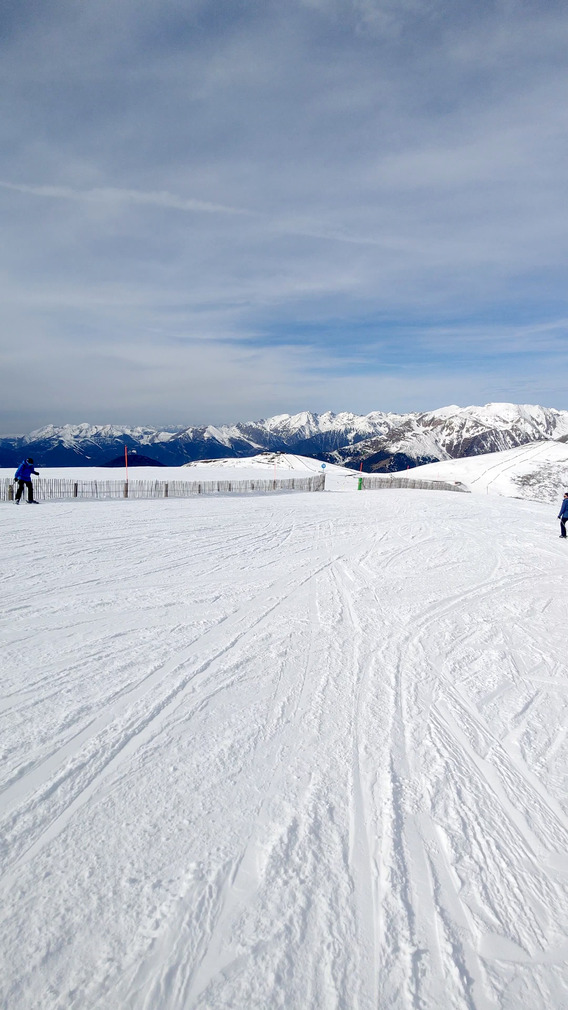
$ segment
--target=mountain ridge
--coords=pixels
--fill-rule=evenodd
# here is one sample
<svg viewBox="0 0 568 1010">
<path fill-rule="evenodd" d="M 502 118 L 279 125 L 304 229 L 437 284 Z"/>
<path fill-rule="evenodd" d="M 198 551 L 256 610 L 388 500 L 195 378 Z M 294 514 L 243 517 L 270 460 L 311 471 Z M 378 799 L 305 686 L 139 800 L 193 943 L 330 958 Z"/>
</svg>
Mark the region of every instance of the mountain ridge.
<svg viewBox="0 0 568 1010">
<path fill-rule="evenodd" d="M 390 472 L 428 463 L 513 448 L 531 441 L 568 439 L 568 411 L 534 405 L 505 403 L 491 403 L 484 406 L 449 406 L 430 411 L 400 414 L 375 410 L 362 416 L 348 411 L 318 413 L 307 411 L 230 424 L 159 428 L 144 425 L 128 426 L 109 424 L 46 425 L 26 435 L 0 438 L 0 466 L 9 467 L 20 462 L 22 455 L 32 455 L 37 466 L 102 465 L 127 447 L 142 453 L 151 448 L 153 458 L 166 465 L 177 465 L 202 459 L 252 456 L 263 450 L 292 452 L 358 468 L 362 465 L 365 471 Z"/>
</svg>

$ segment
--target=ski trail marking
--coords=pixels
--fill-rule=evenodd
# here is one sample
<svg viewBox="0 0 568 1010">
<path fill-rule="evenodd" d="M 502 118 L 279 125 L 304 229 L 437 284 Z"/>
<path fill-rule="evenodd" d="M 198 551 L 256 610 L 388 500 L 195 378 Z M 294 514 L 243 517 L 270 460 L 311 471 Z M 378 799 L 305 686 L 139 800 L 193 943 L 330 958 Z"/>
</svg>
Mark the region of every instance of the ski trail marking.
<svg viewBox="0 0 568 1010">
<path fill-rule="evenodd" d="M 288 591 L 250 619 L 250 608 L 229 617 L 223 623 L 223 631 L 229 636 L 225 644 L 180 680 L 164 699 L 156 703 L 149 714 L 133 725 L 123 727 L 121 736 L 113 741 L 100 766 L 94 769 L 88 781 L 62 812 L 55 816 L 34 842 L 21 851 L 11 865 L 11 871 L 6 876 L 6 887 L 11 887 L 15 880 L 14 871 L 32 859 L 47 844 L 62 831 L 72 817 L 95 793 L 104 779 L 146 742 L 159 732 L 164 721 L 178 705 L 185 695 L 196 692 L 210 672 L 211 667 L 263 621 L 290 596 L 305 584 L 334 563 L 335 557 L 295 580 L 291 587 L 289 577 L 278 581 L 275 586 L 284 584 Z M 174 672 L 190 660 L 202 639 L 186 648 L 166 662 L 157 672 L 146 679 L 144 695 L 155 682 L 162 682 L 167 674 Z M 99 726 L 95 724 L 92 736 L 114 721 L 114 713 L 101 718 Z M 42 794 L 29 798 L 27 805 L 39 805 Z M 57 783 L 48 783 L 43 792 L 51 793 L 57 787 Z M 134 690 L 127 700 L 132 701 L 138 695 Z M 212 629 L 201 637 L 207 637 L 217 629 Z M 239 627 L 247 619 L 246 628 Z M 155 723 L 158 719 L 160 724 L 156 729 Z M 231 674 L 228 683 L 235 677 Z M 63 778 L 70 774 L 63 772 Z"/>
</svg>

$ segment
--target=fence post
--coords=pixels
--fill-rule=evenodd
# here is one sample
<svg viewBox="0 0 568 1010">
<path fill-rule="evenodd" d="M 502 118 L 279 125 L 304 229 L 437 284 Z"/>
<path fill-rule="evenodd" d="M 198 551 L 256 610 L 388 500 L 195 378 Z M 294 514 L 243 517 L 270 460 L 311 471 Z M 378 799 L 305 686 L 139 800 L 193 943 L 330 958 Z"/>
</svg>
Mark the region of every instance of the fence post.
<svg viewBox="0 0 568 1010">
<path fill-rule="evenodd" d="M 358 479 L 358 490 L 361 490 L 363 487 L 363 479 L 364 478 L 360 477 Z"/>
<path fill-rule="evenodd" d="M 74 482 L 73 489 L 73 497 L 76 498 L 78 497 L 78 483 L 76 482 Z"/>
<path fill-rule="evenodd" d="M 14 499 L 14 492 L 13 485 L 10 483 L 8 486 L 8 501 L 13 501 Z"/>
<path fill-rule="evenodd" d="M 166 497 L 166 499 L 169 495 L 169 488 L 168 483 L 167 481 L 164 485 L 164 497 Z"/>
<path fill-rule="evenodd" d="M 129 497 L 128 496 L 128 481 L 125 481 L 124 485 L 123 496 L 125 498 Z"/>
</svg>

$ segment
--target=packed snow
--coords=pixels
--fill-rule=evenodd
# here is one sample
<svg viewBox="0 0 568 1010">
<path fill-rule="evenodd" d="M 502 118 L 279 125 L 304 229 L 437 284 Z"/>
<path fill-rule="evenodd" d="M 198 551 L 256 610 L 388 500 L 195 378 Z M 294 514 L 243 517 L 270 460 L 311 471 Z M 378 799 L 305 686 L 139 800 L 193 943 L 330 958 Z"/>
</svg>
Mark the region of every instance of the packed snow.
<svg viewBox="0 0 568 1010">
<path fill-rule="evenodd" d="M 568 543 L 558 540 L 557 507 L 503 498 L 405 489 L 342 493 L 323 493 L 146 501 L 64 502 L 2 507 L 2 569 L 5 575 L 1 620 L 1 926 L 0 1005 L 11 1010 L 545 1010 L 568 1008 L 568 777 L 566 633 Z"/>
</svg>

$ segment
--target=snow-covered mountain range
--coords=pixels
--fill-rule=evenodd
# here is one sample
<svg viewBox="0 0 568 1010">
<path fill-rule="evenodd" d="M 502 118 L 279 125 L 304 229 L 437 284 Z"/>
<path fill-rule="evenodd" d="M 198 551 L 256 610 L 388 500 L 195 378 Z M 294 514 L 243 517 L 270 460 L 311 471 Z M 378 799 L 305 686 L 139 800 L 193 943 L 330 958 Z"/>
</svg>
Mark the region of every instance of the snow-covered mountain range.
<svg viewBox="0 0 568 1010">
<path fill-rule="evenodd" d="M 427 463 L 513 448 L 533 441 L 568 439 L 568 411 L 532 405 L 494 403 L 483 406 L 449 406 L 434 411 L 399 414 L 377 411 L 364 415 L 342 412 L 283 414 L 263 420 L 216 426 L 212 425 L 162 430 L 155 427 L 81 424 L 43 427 L 27 435 L 0 439 L 0 466 L 15 466 L 24 454 L 33 456 L 38 466 L 99 465 L 107 463 L 127 446 L 130 451 L 142 452 L 166 465 L 180 465 L 194 460 L 252 456 L 264 450 L 292 452 L 358 468 L 362 462 L 365 471 L 391 471 Z"/>
</svg>

